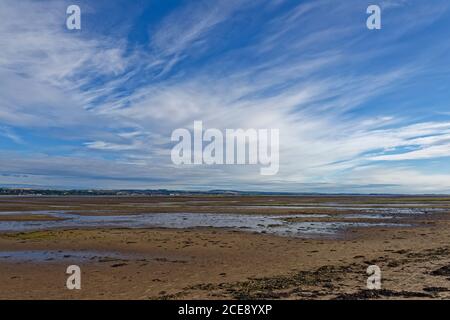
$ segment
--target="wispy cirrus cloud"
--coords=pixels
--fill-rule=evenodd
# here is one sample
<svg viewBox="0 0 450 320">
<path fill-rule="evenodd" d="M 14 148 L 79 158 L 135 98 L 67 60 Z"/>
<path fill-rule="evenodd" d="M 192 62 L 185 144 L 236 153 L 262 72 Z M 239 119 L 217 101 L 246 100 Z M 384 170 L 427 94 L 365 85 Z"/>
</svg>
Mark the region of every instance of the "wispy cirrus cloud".
<svg viewBox="0 0 450 320">
<path fill-rule="evenodd" d="M 147 45 L 132 45 L 126 35 L 112 32 L 104 34 L 83 29 L 81 33 L 71 33 L 64 29 L 65 4 L 58 1 L 11 1 L 5 0 L 0 11 L 0 51 L 0 129 L 0 134 L 16 144 L 3 150 L 2 173 L 8 174 L 8 184 L 26 184 L 26 179 L 41 184 L 51 180 L 54 185 L 83 186 L 211 188 L 256 189 L 264 183 L 269 190 L 298 191 L 353 191 L 367 186 L 368 191 L 415 192 L 450 191 L 445 172 L 427 172 L 423 164 L 405 165 L 404 161 L 449 158 L 449 121 L 441 118 L 428 119 L 415 105 L 415 98 L 423 98 L 427 94 L 417 90 L 440 70 L 439 77 L 449 79 L 441 56 L 449 47 L 426 36 L 414 37 L 410 33 L 419 30 L 425 32 L 446 17 L 448 6 L 443 0 L 430 8 L 416 1 L 384 4 L 396 17 L 387 13 L 382 31 L 376 35 L 365 29 L 365 2 L 306 1 L 302 3 L 258 1 L 250 4 L 241 1 L 193 2 L 172 9 L 149 26 Z M 194 120 L 202 120 L 208 128 L 280 128 L 280 173 L 273 177 L 260 177 L 258 167 L 247 166 L 205 167 L 201 166 L 177 167 L 170 162 L 170 134 L 175 128 L 192 126 Z M 94 20 L 106 9 L 93 7 L 88 13 Z M 434 104 L 436 99 L 430 96 L 427 100 Z M 408 179 L 399 173 L 409 172 Z M 413 18 L 414 24 L 405 23 Z"/>
</svg>

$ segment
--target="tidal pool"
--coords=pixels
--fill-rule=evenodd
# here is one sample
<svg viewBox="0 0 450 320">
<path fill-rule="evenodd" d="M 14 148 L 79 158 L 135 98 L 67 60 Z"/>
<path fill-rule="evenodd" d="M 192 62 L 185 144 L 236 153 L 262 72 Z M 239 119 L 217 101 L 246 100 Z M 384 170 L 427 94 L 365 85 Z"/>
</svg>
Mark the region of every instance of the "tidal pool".
<svg viewBox="0 0 450 320">
<path fill-rule="evenodd" d="M 59 261 L 61 260 L 69 262 L 91 261 L 104 262 L 110 262 L 122 260 L 124 256 L 115 252 L 102 252 L 88 251 L 60 250 L 56 251 L 44 250 L 28 250 L 24 251 L 0 251 L 0 260 L 11 262 L 21 261 L 44 262 Z"/>
<path fill-rule="evenodd" d="M 398 221 L 386 222 L 392 216 L 378 213 L 329 215 L 325 214 L 302 214 L 268 215 L 233 214 L 199 213 L 155 213 L 131 215 L 91 216 L 79 215 L 61 211 L 36 211 L 34 212 L 10 212 L 6 214 L 42 214 L 63 219 L 54 221 L 0 221 L 0 232 L 17 232 L 63 228 L 173 228 L 177 229 L 205 227 L 224 228 L 254 232 L 298 237 L 325 236 L 333 235 L 348 228 L 404 226 L 409 224 L 402 224 Z M 343 221 L 315 221 L 319 218 L 331 218 L 337 218 Z M 351 222 L 347 219 L 365 219 L 370 220 L 363 222 Z M 287 218 L 302 218 L 303 221 L 291 221 Z M 304 221 L 308 219 L 314 219 L 314 222 Z"/>
</svg>

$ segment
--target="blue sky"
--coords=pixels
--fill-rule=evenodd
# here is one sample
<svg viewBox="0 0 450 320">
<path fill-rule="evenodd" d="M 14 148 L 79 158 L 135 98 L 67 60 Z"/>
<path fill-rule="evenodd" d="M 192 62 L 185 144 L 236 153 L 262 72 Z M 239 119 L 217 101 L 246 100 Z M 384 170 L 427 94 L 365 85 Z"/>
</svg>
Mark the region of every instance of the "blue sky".
<svg viewBox="0 0 450 320">
<path fill-rule="evenodd" d="M 171 0 L 149 1 L 64 1 L 0 0 L 0 185 L 67 188 L 116 188 L 231 189 L 271 191 L 317 192 L 450 193 L 450 3 L 445 0 L 362 0 L 180 1 Z M 260 176 L 258 166 L 175 166 L 170 160 L 171 132 L 178 128 L 191 128 L 194 120 L 201 120 L 207 128 L 278 128 L 280 132 L 280 170 L 276 176 Z M 67 30 L 65 26 L 67 5 L 76 4 L 81 8 L 82 30 Z M 366 9 L 372 3 L 382 8 L 382 30 L 368 30 Z"/>
</svg>

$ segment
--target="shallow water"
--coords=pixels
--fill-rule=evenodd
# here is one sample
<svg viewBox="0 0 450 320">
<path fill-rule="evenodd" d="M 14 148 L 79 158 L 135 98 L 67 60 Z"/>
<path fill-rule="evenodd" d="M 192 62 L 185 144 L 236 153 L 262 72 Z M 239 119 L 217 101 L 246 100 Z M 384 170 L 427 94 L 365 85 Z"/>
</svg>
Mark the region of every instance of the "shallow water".
<svg viewBox="0 0 450 320">
<path fill-rule="evenodd" d="M 386 214 L 401 215 L 406 215 L 423 214 L 437 212 L 441 212 L 446 211 L 446 209 L 440 208 L 417 208 L 398 206 L 400 207 L 377 207 L 355 206 L 342 205 L 338 206 L 324 205 L 303 205 L 299 206 L 295 205 L 250 205 L 241 207 L 245 208 L 266 209 L 322 209 L 340 211 L 364 211 L 374 213 Z"/>
<path fill-rule="evenodd" d="M 80 251 L 75 251 L 71 250 L 65 251 L 60 250 L 56 251 L 38 250 L 30 250 L 26 251 L 4 251 L 0 252 L 0 261 L 6 261 L 11 262 L 22 261 L 45 262 L 49 262 L 59 260 L 63 260 L 69 262 L 92 261 L 107 261 L 109 262 L 121 260 L 125 257 L 120 254 L 113 252 Z"/>
<path fill-rule="evenodd" d="M 55 221 L 0 221 L 0 232 L 13 231 L 17 232 L 63 228 L 93 228 L 97 227 L 126 228 L 173 228 L 177 229 L 203 227 L 226 228 L 242 230 L 260 233 L 266 233 L 287 236 L 305 237 L 334 235 L 341 231 L 351 227 L 379 227 L 400 226 L 397 221 L 388 223 L 384 220 L 394 217 L 386 214 L 373 213 L 332 215 L 320 214 L 260 215 L 232 214 L 198 213 L 157 213 L 133 215 L 101 216 L 83 216 L 62 211 L 35 211 L 33 212 L 11 212 L 2 214 L 43 214 L 54 217 L 66 219 Z M 285 219 L 289 218 L 299 218 L 306 219 L 329 218 L 331 217 L 343 219 L 341 221 L 325 222 L 291 221 Z M 350 222 L 346 219 L 363 219 L 374 220 L 369 222 Z"/>
</svg>

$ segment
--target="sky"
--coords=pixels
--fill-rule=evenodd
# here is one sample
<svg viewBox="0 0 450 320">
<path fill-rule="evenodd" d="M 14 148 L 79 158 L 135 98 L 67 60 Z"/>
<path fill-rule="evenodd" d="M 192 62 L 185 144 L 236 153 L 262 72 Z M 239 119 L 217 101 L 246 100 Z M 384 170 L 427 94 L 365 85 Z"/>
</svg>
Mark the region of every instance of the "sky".
<svg viewBox="0 0 450 320">
<path fill-rule="evenodd" d="M 450 193 L 450 2 L 446 0 L 303 0 L 213 0 L 180 1 L 176 0 L 86 0 L 82 1 L 0 0 L 0 186 L 46 188 L 156 189 L 160 188 L 196 190 L 225 189 L 239 190 L 340 193 Z M 171 160 L 171 133 L 178 128 L 191 128 L 195 120 L 201 120 L 207 128 L 278 128 L 280 133 L 280 162 L 278 175 L 262 176 L 257 165 L 175 165 Z M 370 31 L 366 25 L 368 6 L 374 4 L 381 8 L 382 29 Z M 81 30 L 68 30 L 66 8 L 74 4 L 81 8 Z"/>
</svg>

